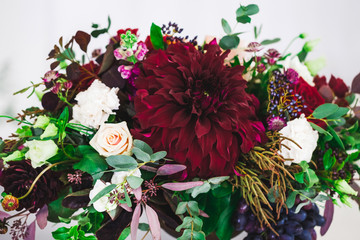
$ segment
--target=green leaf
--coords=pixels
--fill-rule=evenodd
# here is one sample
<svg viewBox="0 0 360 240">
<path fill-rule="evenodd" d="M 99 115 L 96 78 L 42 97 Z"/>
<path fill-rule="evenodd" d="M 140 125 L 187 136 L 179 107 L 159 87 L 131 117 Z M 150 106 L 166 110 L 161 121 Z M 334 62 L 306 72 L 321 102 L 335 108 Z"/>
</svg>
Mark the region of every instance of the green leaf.
<svg viewBox="0 0 360 240">
<path fill-rule="evenodd" d="M 349 104 L 350 105 L 355 101 L 356 97 L 357 96 L 353 93 L 351 93 L 345 97 L 345 99 Z"/>
<path fill-rule="evenodd" d="M 136 147 L 135 146 L 132 150 L 132 151 L 138 160 L 145 162 L 151 161 L 150 160 L 150 155 L 147 153 Z"/>
<path fill-rule="evenodd" d="M 149 154 L 150 155 L 154 154 L 153 153 L 153 151 L 151 147 L 146 143 L 140 140 L 136 139 L 135 141 L 134 139 L 134 146 Z"/>
<path fill-rule="evenodd" d="M 300 183 L 304 183 L 304 172 L 298 172 L 300 173 L 295 173 L 294 176 L 296 181 Z"/>
<path fill-rule="evenodd" d="M 314 170 L 313 170 L 309 168 L 309 169 L 306 170 L 305 175 L 305 179 L 307 182 L 306 184 L 308 188 L 311 188 L 315 183 L 319 182 L 319 180 Z"/>
<path fill-rule="evenodd" d="M 137 168 L 138 164 L 136 160 L 133 158 L 129 156 L 125 155 L 113 155 L 115 156 L 110 156 L 106 158 L 106 160 L 107 164 L 115 168 L 116 169 L 120 169 L 124 171 L 132 170 L 133 169 Z"/>
<path fill-rule="evenodd" d="M 309 122 L 313 129 L 317 131 L 322 134 L 324 134 L 330 136 L 331 136 L 331 140 L 332 139 L 332 135 L 328 132 L 319 126 L 311 122 Z"/>
<path fill-rule="evenodd" d="M 161 151 L 157 152 L 153 154 L 152 153 L 150 157 L 152 161 L 157 161 L 163 159 L 165 156 L 166 158 L 167 152 L 165 151 Z"/>
<path fill-rule="evenodd" d="M 131 188 L 136 189 L 139 187 L 140 187 L 144 180 L 142 178 L 135 176 L 130 176 L 126 177 L 126 179 Z"/>
<path fill-rule="evenodd" d="M 194 231 L 193 234 L 193 239 L 196 240 L 206 240 L 206 237 L 204 232 L 202 231 Z"/>
<path fill-rule="evenodd" d="M 230 49 L 234 49 L 239 45 L 240 41 L 239 37 L 238 36 L 230 35 L 226 35 L 228 36 L 224 36 L 220 41 L 219 44 L 222 49 L 226 50 Z"/>
<path fill-rule="evenodd" d="M 298 213 L 301 209 L 303 207 L 306 205 L 310 204 L 306 201 L 306 202 L 299 203 L 296 208 L 295 211 L 295 213 Z"/>
<path fill-rule="evenodd" d="M 241 6 L 237 9 L 236 14 L 237 17 L 247 15 L 254 15 L 258 13 L 259 11 L 259 9 L 257 5 L 255 4 L 250 4 L 246 6 Z"/>
<path fill-rule="evenodd" d="M 232 215 L 233 217 L 234 207 L 230 203 L 226 208 L 220 215 L 219 217 L 217 226 L 216 235 L 219 239 L 226 240 L 230 240 L 233 232 L 233 228 L 231 223 Z"/>
<path fill-rule="evenodd" d="M 2 152 L 5 147 L 5 143 L 0 137 L 0 152 Z"/>
<path fill-rule="evenodd" d="M 99 173 L 108 169 L 108 166 L 105 161 L 91 146 L 85 145 L 81 145 L 79 146 L 78 147 L 78 151 L 82 154 L 82 158 L 79 162 L 74 164 L 73 167 L 74 169 L 78 169 L 82 171 L 86 172 L 92 175 Z M 102 174 L 101 174 L 95 177 L 100 178 Z M 94 179 L 95 182 L 98 179 Z"/>
<path fill-rule="evenodd" d="M 248 16 L 241 16 L 236 18 L 237 20 L 237 22 L 242 23 L 244 24 L 249 23 L 251 22 L 251 18 Z"/>
<path fill-rule="evenodd" d="M 334 165 L 336 160 L 335 159 L 332 155 L 332 149 L 328 149 L 325 153 L 323 157 L 323 161 L 324 169 L 327 170 L 331 169 Z"/>
<path fill-rule="evenodd" d="M 70 228 L 62 227 L 60 229 L 59 227 L 56 231 L 52 232 L 52 235 L 55 240 L 66 240 L 70 239 L 71 235 L 69 233 Z"/>
<path fill-rule="evenodd" d="M 111 184 L 107 186 L 98 193 L 97 193 L 93 199 L 92 198 L 89 204 L 90 204 L 90 205 L 94 203 L 104 196 L 108 194 L 117 187 L 117 184 Z"/>
<path fill-rule="evenodd" d="M 328 116 L 327 119 L 338 119 L 342 117 L 343 116 L 348 113 L 349 109 L 350 108 L 343 107 L 339 107 L 337 111 L 334 113 Z"/>
<path fill-rule="evenodd" d="M 30 127 L 28 126 L 22 126 L 22 127 L 17 129 L 16 132 L 19 136 L 19 138 L 23 138 L 30 137 L 32 136 L 32 132 Z"/>
<path fill-rule="evenodd" d="M 71 221 L 71 219 L 69 218 L 64 218 L 59 216 L 58 219 L 63 223 L 69 224 Z"/>
<path fill-rule="evenodd" d="M 334 129 L 330 126 L 328 126 L 328 129 L 331 134 L 338 145 L 338 147 L 339 147 L 344 150 L 345 150 L 345 149 L 344 145 L 342 141 Z"/>
<path fill-rule="evenodd" d="M 192 231 L 189 229 L 185 229 L 183 232 L 182 236 L 177 239 L 178 240 L 190 240 L 192 235 Z"/>
<path fill-rule="evenodd" d="M 296 197 L 299 194 L 298 191 L 292 191 L 288 196 L 286 200 L 286 204 L 288 208 L 292 208 L 294 206 Z"/>
<path fill-rule="evenodd" d="M 99 27 L 99 25 L 94 23 L 92 24 L 92 28 L 96 28 L 95 29 Z"/>
<path fill-rule="evenodd" d="M 108 23 L 107 32 L 110 28 L 111 26 L 111 20 L 109 15 L 108 18 Z"/>
<path fill-rule="evenodd" d="M 132 207 L 132 203 L 127 191 L 124 191 L 124 192 L 126 203 L 128 206 L 129 207 L 131 208 Z"/>
<path fill-rule="evenodd" d="M 160 49 L 165 49 L 165 47 L 163 39 L 162 31 L 160 27 L 153 23 L 152 23 L 150 31 L 150 39 L 153 46 L 155 50 Z"/>
<path fill-rule="evenodd" d="M 215 198 L 221 198 L 230 195 L 232 192 L 232 185 L 230 183 L 226 182 L 222 182 L 219 187 L 214 188 L 213 187 L 211 192 Z"/>
<path fill-rule="evenodd" d="M 148 231 L 150 229 L 148 224 L 146 223 L 139 223 L 138 229 L 142 231 Z"/>
<path fill-rule="evenodd" d="M 178 232 L 182 231 L 180 230 L 183 229 L 187 229 L 191 228 L 193 220 L 195 220 L 191 217 L 187 216 L 183 219 L 182 225 L 181 223 L 175 230 Z"/>
<path fill-rule="evenodd" d="M 200 211 L 198 204 L 198 202 L 194 201 L 189 201 L 187 204 L 188 208 L 189 207 L 191 215 L 196 216 L 198 216 Z"/>
<path fill-rule="evenodd" d="M 187 209 L 187 203 L 189 202 L 179 202 L 175 213 L 176 215 L 180 215 L 186 213 Z"/>
<path fill-rule="evenodd" d="M 215 177 L 208 179 L 208 182 L 212 184 L 219 184 L 223 182 L 224 181 L 228 180 L 230 177 L 228 176 L 221 176 L 219 177 Z"/>
<path fill-rule="evenodd" d="M 325 103 L 316 108 L 313 113 L 314 118 L 321 119 L 325 118 L 333 114 L 338 111 L 339 107 L 338 105 L 330 103 Z"/>
<path fill-rule="evenodd" d="M 232 31 L 230 26 L 228 22 L 227 22 L 223 17 L 221 21 L 222 27 L 225 33 L 229 35 L 230 33 L 231 35 L 231 31 Z"/>
<path fill-rule="evenodd" d="M 108 32 L 108 29 L 104 28 L 102 29 L 97 29 L 91 32 L 91 36 L 95 38 L 96 38 L 100 35 Z"/>
<path fill-rule="evenodd" d="M 60 222 L 59 217 L 65 218 L 69 218 L 73 213 L 77 211 L 76 209 L 72 209 L 68 208 L 62 206 L 62 202 L 65 196 L 72 192 L 69 192 L 69 188 L 65 188 L 64 190 L 60 192 L 59 197 L 59 198 L 49 204 L 48 205 L 48 213 L 49 211 L 48 217 L 48 221 L 50 221 L 56 223 Z"/>
<path fill-rule="evenodd" d="M 124 229 L 121 233 L 120 238 L 119 236 L 118 240 L 124 240 L 130 235 L 131 231 L 130 227 L 128 227 Z"/>
<path fill-rule="evenodd" d="M 354 133 L 358 130 L 359 126 L 359 122 L 357 121 L 356 120 L 355 124 L 354 124 L 350 127 L 345 130 L 348 131 L 350 133 Z"/>
<path fill-rule="evenodd" d="M 187 192 L 191 192 L 191 196 L 194 198 L 196 198 L 199 194 L 204 193 L 206 193 L 210 191 L 211 190 L 211 186 L 208 181 L 204 181 L 204 184 L 201 185 L 190 189 L 188 190 L 187 191 Z"/>
<path fill-rule="evenodd" d="M 278 38 L 273 38 L 275 39 L 270 39 L 264 40 L 259 44 L 263 45 L 267 45 L 276 43 L 280 41 L 282 39 Z"/>
<path fill-rule="evenodd" d="M 94 233 L 100 228 L 102 223 L 104 219 L 104 217 L 103 213 L 101 213 L 94 211 L 96 212 L 89 213 L 88 216 L 92 225 L 90 231 L 90 232 Z"/>
</svg>

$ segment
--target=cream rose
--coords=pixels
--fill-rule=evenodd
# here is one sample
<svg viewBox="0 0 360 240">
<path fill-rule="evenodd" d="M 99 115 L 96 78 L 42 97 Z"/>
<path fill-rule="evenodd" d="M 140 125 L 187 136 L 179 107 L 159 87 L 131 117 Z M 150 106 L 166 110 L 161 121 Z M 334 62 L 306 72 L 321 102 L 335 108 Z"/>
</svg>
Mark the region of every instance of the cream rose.
<svg viewBox="0 0 360 240">
<path fill-rule="evenodd" d="M 98 129 L 101 124 L 105 122 L 113 111 L 119 109 L 120 103 L 119 99 L 117 95 L 119 88 L 110 88 L 98 80 L 95 80 L 87 90 L 79 93 L 76 95 L 75 99 L 77 103 L 73 108 L 73 118 L 72 122 L 80 123 L 86 126 Z"/>
<path fill-rule="evenodd" d="M 91 139 L 90 144 L 99 154 L 106 157 L 114 155 L 131 155 L 131 151 L 133 146 L 133 140 L 125 121 L 116 124 L 110 123 L 105 123 L 101 125 L 95 136 Z"/>
<path fill-rule="evenodd" d="M 313 129 L 307 120 L 304 116 L 304 113 L 299 118 L 289 121 L 285 127 L 279 131 L 282 135 L 294 141 L 285 140 L 281 143 L 286 146 L 282 146 L 279 153 L 285 158 L 289 159 L 293 159 L 293 161 L 286 161 L 285 163 L 290 165 L 292 163 L 290 162 L 299 163 L 304 160 L 307 162 L 311 162 L 312 155 L 317 145 L 317 141 L 319 136 L 317 131 Z M 298 147 L 294 142 L 296 142 L 301 148 Z"/>
<path fill-rule="evenodd" d="M 110 201 L 110 193 L 107 194 L 99 199 L 93 203 L 93 207 L 94 207 L 96 211 L 100 212 L 109 211 L 116 209 L 117 205 L 118 205 L 116 201 Z M 101 191 L 106 187 L 110 185 L 110 183 L 106 182 L 105 184 L 103 181 L 99 180 L 97 180 L 93 188 L 90 192 L 89 194 L 89 198 L 92 199 Z"/>
</svg>

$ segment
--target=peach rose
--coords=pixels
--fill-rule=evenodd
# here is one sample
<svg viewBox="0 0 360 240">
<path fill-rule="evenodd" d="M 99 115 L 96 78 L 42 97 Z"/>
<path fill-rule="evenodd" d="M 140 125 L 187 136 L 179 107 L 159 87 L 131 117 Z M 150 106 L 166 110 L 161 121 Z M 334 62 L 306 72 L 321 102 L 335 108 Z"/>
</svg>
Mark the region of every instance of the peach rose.
<svg viewBox="0 0 360 240">
<path fill-rule="evenodd" d="M 105 123 L 101 125 L 95 136 L 91 139 L 90 144 L 100 155 L 106 157 L 114 155 L 131 155 L 131 151 L 133 146 L 133 140 L 125 121 L 116 124 L 110 123 Z"/>
</svg>

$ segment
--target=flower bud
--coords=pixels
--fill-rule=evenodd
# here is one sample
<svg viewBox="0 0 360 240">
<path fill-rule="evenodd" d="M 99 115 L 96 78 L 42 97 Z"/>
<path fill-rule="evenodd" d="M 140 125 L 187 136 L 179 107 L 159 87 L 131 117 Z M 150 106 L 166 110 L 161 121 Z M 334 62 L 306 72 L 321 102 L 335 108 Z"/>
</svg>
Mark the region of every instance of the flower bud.
<svg viewBox="0 0 360 240">
<path fill-rule="evenodd" d="M 16 210 L 19 206 L 19 202 L 18 198 L 17 198 L 14 196 L 10 195 L 6 195 L 3 199 L 1 204 L 2 204 L 3 209 L 6 211 L 11 211 Z"/>
<path fill-rule="evenodd" d="M 342 180 L 335 180 L 334 182 L 334 186 L 336 190 L 344 194 L 347 194 L 356 196 L 358 194 L 345 180 L 341 179 Z"/>
<path fill-rule="evenodd" d="M 306 33 L 301 33 L 299 36 L 299 38 L 304 39 L 309 35 Z"/>
</svg>

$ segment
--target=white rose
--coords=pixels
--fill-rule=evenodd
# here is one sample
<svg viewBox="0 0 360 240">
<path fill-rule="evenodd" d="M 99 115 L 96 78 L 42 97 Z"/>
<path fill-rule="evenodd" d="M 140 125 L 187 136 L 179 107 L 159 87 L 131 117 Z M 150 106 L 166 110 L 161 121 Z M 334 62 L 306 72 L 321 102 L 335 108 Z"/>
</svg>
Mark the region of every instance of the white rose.
<svg viewBox="0 0 360 240">
<path fill-rule="evenodd" d="M 315 149 L 317 145 L 318 137 L 318 132 L 313 129 L 307 120 L 304 116 L 304 113 L 299 118 L 289 121 L 283 129 L 279 131 L 282 135 L 292 140 L 298 144 L 302 148 L 300 149 L 295 143 L 291 142 L 293 141 L 285 140 L 281 143 L 289 148 L 282 146 L 279 153 L 285 158 L 289 159 L 293 159 L 293 161 L 286 161 L 285 163 L 289 165 L 293 162 L 295 163 L 299 163 L 304 160 L 307 162 L 311 161 L 312 154 Z"/>
<path fill-rule="evenodd" d="M 118 202 L 114 201 L 111 202 L 109 197 L 110 195 L 110 193 L 107 194 L 99 199 L 95 202 L 94 201 L 93 205 L 96 211 L 100 212 L 109 211 L 116 209 L 117 205 L 117 203 Z M 109 183 L 104 183 L 103 181 L 99 180 L 97 180 L 93 188 L 90 192 L 89 194 L 89 198 L 92 199 L 102 190 L 107 186 L 111 184 Z"/>
<path fill-rule="evenodd" d="M 130 133 L 125 121 L 115 124 L 109 123 L 105 123 L 101 125 L 95 136 L 91 139 L 90 144 L 99 154 L 106 157 L 114 155 L 131 155 L 131 151 L 133 146 L 133 139 Z"/>
<path fill-rule="evenodd" d="M 110 114 L 113 114 L 113 110 L 119 109 L 120 103 L 119 99 L 117 95 L 119 88 L 111 88 L 111 89 L 104 84 L 97 80 L 95 80 L 87 90 L 82 92 L 78 93 L 75 99 L 77 103 L 73 108 L 73 121 L 78 122 L 86 126 L 95 128 L 99 128 L 99 126 L 107 120 Z"/>
<path fill-rule="evenodd" d="M 38 117 L 34 125 L 33 126 L 34 128 L 38 128 L 45 129 L 48 124 L 50 123 L 50 119 L 46 116 L 44 115 L 42 115 Z"/>
<path fill-rule="evenodd" d="M 290 68 L 295 70 L 309 85 L 314 86 L 313 77 L 312 77 L 310 72 L 306 66 L 300 62 L 298 57 L 297 56 L 293 58 L 290 56 L 286 58 L 282 64 L 286 70 Z"/>
<path fill-rule="evenodd" d="M 31 164 L 33 168 L 39 167 L 48 162 L 46 162 L 46 161 L 57 154 L 58 148 L 58 147 L 53 140 L 41 141 L 37 140 L 33 140 L 31 141 L 27 141 L 25 144 L 29 149 L 25 155 L 25 157 L 31 160 Z"/>
<path fill-rule="evenodd" d="M 113 175 L 111 179 L 111 183 L 114 184 L 119 184 L 123 183 L 126 179 L 126 177 L 131 176 L 141 177 L 141 171 L 137 168 L 138 169 L 127 171 L 123 171 L 115 172 Z"/>
<path fill-rule="evenodd" d="M 51 123 L 45 128 L 45 130 L 40 137 L 40 139 L 44 139 L 44 138 L 56 136 L 58 133 L 58 129 L 55 124 Z"/>
</svg>

